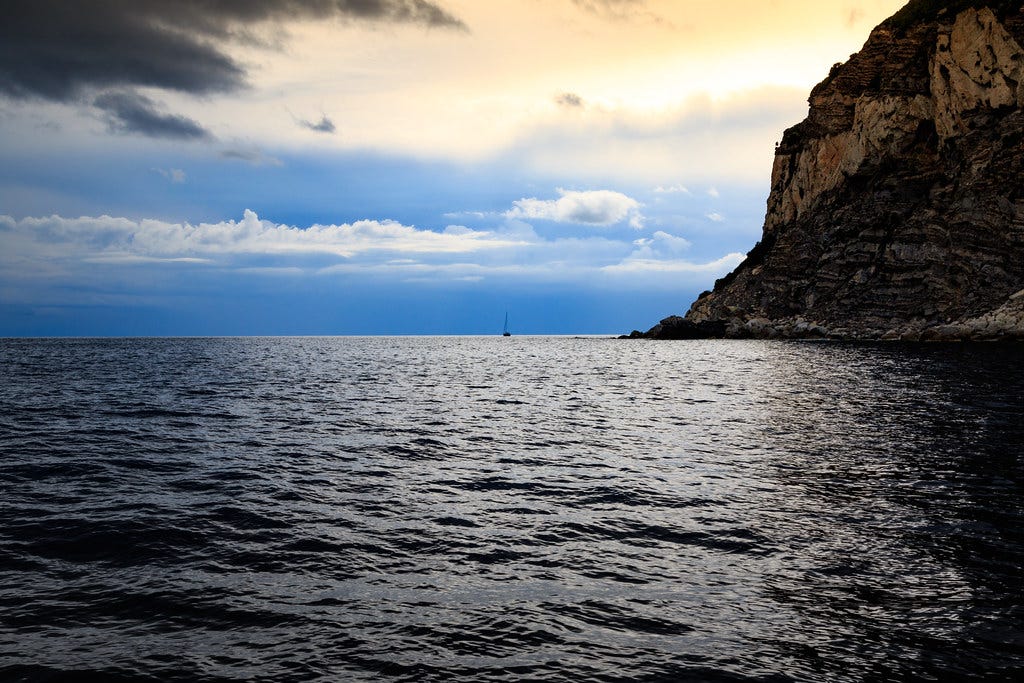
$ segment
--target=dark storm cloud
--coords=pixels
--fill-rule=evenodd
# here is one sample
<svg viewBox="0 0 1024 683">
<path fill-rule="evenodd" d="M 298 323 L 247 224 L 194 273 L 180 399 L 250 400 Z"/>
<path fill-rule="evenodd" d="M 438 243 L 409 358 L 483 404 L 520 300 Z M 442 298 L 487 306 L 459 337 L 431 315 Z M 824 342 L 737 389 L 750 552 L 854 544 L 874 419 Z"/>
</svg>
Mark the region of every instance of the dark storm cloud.
<svg viewBox="0 0 1024 683">
<path fill-rule="evenodd" d="M 39 97 L 59 101 L 71 101 L 84 90 L 117 87 L 150 86 L 194 94 L 237 90 L 245 85 L 247 71 L 224 51 L 222 44 L 245 37 L 247 28 L 292 19 L 353 19 L 384 22 L 396 22 L 466 30 L 461 20 L 429 0 L 3 0 L 0 16 L 0 94 L 16 97 Z"/>
<path fill-rule="evenodd" d="M 336 130 L 336 126 L 326 115 L 322 115 L 320 121 L 316 122 L 305 120 L 298 120 L 299 125 L 311 131 L 326 133 L 334 133 Z"/>
<path fill-rule="evenodd" d="M 194 120 L 182 116 L 161 112 L 154 101 L 138 93 L 130 91 L 104 93 L 94 98 L 93 105 L 105 113 L 109 129 L 117 133 L 135 133 L 153 137 L 187 140 L 204 139 L 212 136 Z"/>
</svg>

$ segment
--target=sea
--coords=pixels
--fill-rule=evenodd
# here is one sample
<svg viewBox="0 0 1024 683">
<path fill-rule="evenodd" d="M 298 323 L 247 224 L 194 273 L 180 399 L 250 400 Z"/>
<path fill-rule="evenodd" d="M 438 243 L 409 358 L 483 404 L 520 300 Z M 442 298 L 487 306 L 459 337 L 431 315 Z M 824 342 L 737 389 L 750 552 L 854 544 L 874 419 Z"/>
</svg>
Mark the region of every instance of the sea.
<svg viewBox="0 0 1024 683">
<path fill-rule="evenodd" d="M 1024 673 L 1024 344 L 903 344 L 727 340 L 661 342 L 587 337 L 481 337 L 0 339 L 0 681 L 870 681 L 1021 680 Z"/>
</svg>

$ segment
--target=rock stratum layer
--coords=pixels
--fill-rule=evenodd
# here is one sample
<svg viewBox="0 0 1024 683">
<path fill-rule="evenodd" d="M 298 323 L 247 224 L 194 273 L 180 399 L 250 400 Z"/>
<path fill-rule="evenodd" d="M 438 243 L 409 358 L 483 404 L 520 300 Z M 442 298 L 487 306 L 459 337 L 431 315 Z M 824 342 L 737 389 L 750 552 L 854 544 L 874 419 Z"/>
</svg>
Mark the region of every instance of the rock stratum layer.
<svg viewBox="0 0 1024 683">
<path fill-rule="evenodd" d="M 822 337 L 878 339 L 1024 339 L 1024 3 L 916 0 L 874 30 L 862 50 L 838 66 L 811 92 L 808 118 L 786 131 L 776 153 L 763 236 L 741 265 L 693 303 L 685 318 L 669 317 L 645 335 L 653 337 Z"/>
</svg>

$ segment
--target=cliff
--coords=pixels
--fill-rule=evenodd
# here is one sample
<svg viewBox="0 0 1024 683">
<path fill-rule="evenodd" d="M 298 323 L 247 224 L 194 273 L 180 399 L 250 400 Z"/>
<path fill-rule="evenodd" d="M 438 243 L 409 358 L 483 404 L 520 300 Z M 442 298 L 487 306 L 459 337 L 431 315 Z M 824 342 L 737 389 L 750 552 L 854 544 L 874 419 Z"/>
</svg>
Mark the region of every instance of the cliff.
<svg viewBox="0 0 1024 683">
<path fill-rule="evenodd" d="M 743 263 L 693 303 L 685 318 L 671 317 L 645 335 L 655 337 L 727 336 L 922 339 L 1024 339 L 1024 68 L 1024 2 L 916 0 L 874 30 L 862 50 L 838 66 L 810 93 L 808 118 L 785 132 L 776 152 L 762 238 Z"/>
</svg>

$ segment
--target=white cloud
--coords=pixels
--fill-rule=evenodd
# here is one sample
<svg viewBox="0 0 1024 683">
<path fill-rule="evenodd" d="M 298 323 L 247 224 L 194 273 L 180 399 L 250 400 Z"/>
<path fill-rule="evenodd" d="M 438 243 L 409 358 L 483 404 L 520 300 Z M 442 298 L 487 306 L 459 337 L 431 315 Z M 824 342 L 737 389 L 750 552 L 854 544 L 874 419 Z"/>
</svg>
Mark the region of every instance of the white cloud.
<svg viewBox="0 0 1024 683">
<path fill-rule="evenodd" d="M 710 212 L 704 216 L 709 220 L 716 223 L 722 223 L 726 221 L 725 217 L 721 214 L 717 212 Z"/>
<path fill-rule="evenodd" d="M 22 259 L 32 257 L 112 263 L 207 261 L 211 256 L 238 255 L 322 254 L 347 258 L 370 251 L 436 254 L 458 254 L 517 246 L 521 241 L 501 238 L 490 232 L 452 226 L 442 233 L 425 230 L 391 221 L 364 220 L 342 225 L 316 225 L 300 228 L 261 220 L 253 211 L 245 210 L 243 220 L 201 224 L 173 223 L 146 219 L 137 221 L 109 216 L 70 218 L 56 217 L 15 219 L 0 215 L 0 244 L 9 243 L 8 261 L 15 255 Z"/>
<path fill-rule="evenodd" d="M 695 274 L 704 273 L 720 273 L 724 274 L 732 270 L 742 262 L 745 257 L 742 253 L 731 253 L 716 260 L 705 263 L 696 263 L 680 259 L 666 260 L 635 258 L 627 259 L 620 263 L 604 267 L 602 270 L 607 273 L 620 275 L 624 274 L 685 273 Z"/>
<path fill-rule="evenodd" d="M 630 258 L 642 258 L 651 259 L 659 256 L 674 255 L 688 250 L 693 245 L 690 241 L 684 238 L 672 235 L 663 231 L 657 231 L 649 238 L 636 239 L 633 244 L 637 247 Z"/>
<path fill-rule="evenodd" d="M 70 218 L 57 216 L 17 219 L 0 215 L 0 291 L 12 288 L 20 293 L 14 299 L 38 299 L 35 293 L 49 291 L 26 282 L 59 282 L 64 289 L 122 293 L 150 286 L 168 287 L 191 280 L 193 269 L 201 269 L 204 278 L 251 277 L 305 277 L 339 275 L 370 278 L 384 282 L 458 282 L 505 281 L 585 284 L 620 288 L 707 286 L 743 258 L 737 253 L 704 264 L 683 258 L 692 245 L 687 239 L 661 230 L 635 240 L 604 236 L 544 238 L 522 219 L 512 218 L 488 231 L 451 224 L 439 232 L 388 221 L 365 220 L 349 224 L 297 227 L 265 221 L 247 209 L 242 220 L 194 224 L 106 216 Z"/>
<path fill-rule="evenodd" d="M 454 212 L 448 212 L 443 214 L 443 218 L 450 219 L 470 218 L 479 219 L 483 219 L 495 216 L 499 214 L 477 211 L 456 211 Z"/>
<path fill-rule="evenodd" d="M 654 188 L 653 192 L 657 194 L 670 194 L 679 193 L 689 195 L 693 193 L 685 186 L 681 184 L 675 184 L 677 185 L 664 186 L 660 185 Z"/>
<path fill-rule="evenodd" d="M 101 264 L 128 264 L 151 263 L 180 263 L 203 264 L 213 263 L 211 259 L 184 257 L 161 258 L 155 257 L 150 257 L 125 253 L 114 253 L 112 254 L 81 258 L 82 262 Z"/>
<path fill-rule="evenodd" d="M 542 246 L 541 252 L 547 257 L 531 263 L 487 262 L 433 263 L 422 262 L 395 264 L 373 263 L 343 263 L 318 270 L 319 275 L 358 275 L 410 282 L 466 282 L 527 280 L 533 282 L 562 283 L 566 282 L 585 283 L 589 286 L 613 286 L 617 288 L 644 288 L 655 284 L 664 288 L 695 286 L 709 287 L 714 280 L 735 268 L 746 257 L 739 253 L 731 253 L 709 262 L 699 262 L 678 258 L 641 258 L 630 256 L 608 263 L 597 262 L 555 241 Z"/>
<path fill-rule="evenodd" d="M 715 198 L 720 198 L 720 193 L 718 189 L 714 187 L 709 187 L 706 192 L 710 197 Z"/>
<path fill-rule="evenodd" d="M 154 168 L 153 170 L 174 184 L 180 184 L 185 182 L 187 178 L 187 175 L 184 170 L 173 168 L 168 169 L 158 168 Z"/>
<path fill-rule="evenodd" d="M 628 218 L 630 226 L 636 229 L 642 229 L 644 219 L 639 210 L 642 204 L 622 193 L 608 190 L 586 191 L 570 191 L 559 188 L 560 199 L 542 200 L 534 198 L 526 198 L 513 202 L 514 208 L 506 212 L 505 216 L 509 218 L 538 219 L 558 222 L 602 226 L 609 226 L 622 222 Z"/>
</svg>

